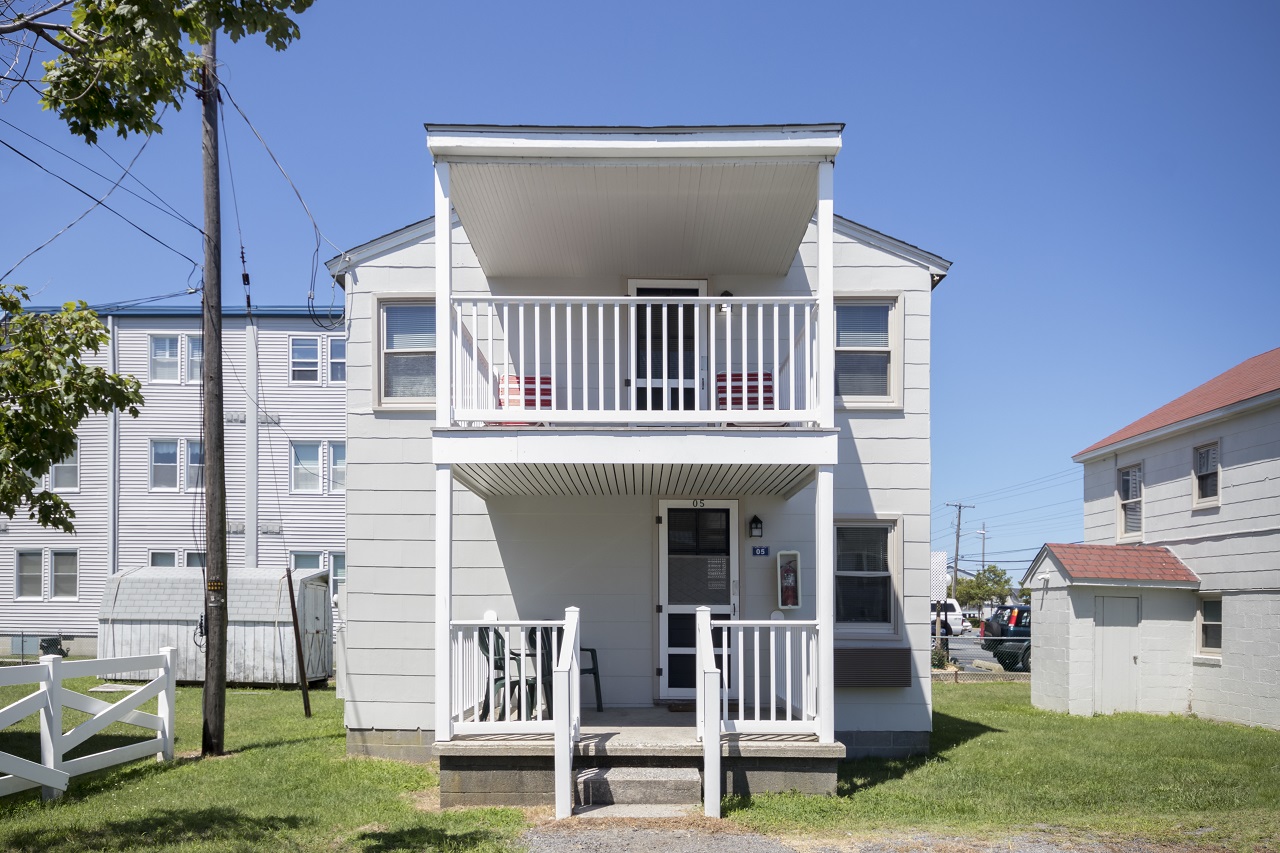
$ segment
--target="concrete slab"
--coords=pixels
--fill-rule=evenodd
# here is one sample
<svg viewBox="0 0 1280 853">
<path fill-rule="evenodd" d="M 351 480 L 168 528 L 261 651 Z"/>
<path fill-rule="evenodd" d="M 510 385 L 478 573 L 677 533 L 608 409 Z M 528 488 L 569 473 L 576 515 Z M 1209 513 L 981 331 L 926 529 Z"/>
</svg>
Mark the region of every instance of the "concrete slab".
<svg viewBox="0 0 1280 853">
<path fill-rule="evenodd" d="M 597 805 L 579 806 L 574 811 L 574 816 L 585 818 L 612 818 L 645 819 L 676 818 L 699 816 L 702 812 L 702 805 L 654 804 L 611 804 L 609 805 Z"/>
</svg>

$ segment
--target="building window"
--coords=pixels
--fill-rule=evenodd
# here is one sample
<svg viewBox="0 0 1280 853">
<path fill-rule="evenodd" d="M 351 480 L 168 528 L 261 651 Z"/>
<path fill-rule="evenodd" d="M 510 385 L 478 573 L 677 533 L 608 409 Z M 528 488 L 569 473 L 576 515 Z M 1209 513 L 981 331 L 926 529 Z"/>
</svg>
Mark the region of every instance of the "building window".
<svg viewBox="0 0 1280 853">
<path fill-rule="evenodd" d="M 291 442 L 292 463 L 291 468 L 291 491 L 305 493 L 317 493 L 321 491 L 320 461 L 320 442 Z"/>
<path fill-rule="evenodd" d="M 1216 503 L 1219 496 L 1219 444 L 1216 442 L 1195 448 L 1194 453 L 1195 477 L 1195 503 Z"/>
<path fill-rule="evenodd" d="M 390 303 L 382 307 L 381 397 L 385 400 L 404 401 L 434 399 L 436 390 L 436 325 L 435 306 L 430 302 Z"/>
<path fill-rule="evenodd" d="M 186 445 L 186 490 L 204 489 L 204 474 L 205 468 L 202 441 L 187 440 Z"/>
<path fill-rule="evenodd" d="M 1119 469 L 1119 488 L 1121 519 L 1121 537 L 1142 534 L 1142 467 L 1141 464 Z"/>
<path fill-rule="evenodd" d="M 152 335 L 150 339 L 150 358 L 149 379 L 153 382 L 179 382 L 179 338 L 175 335 Z"/>
<path fill-rule="evenodd" d="M 207 566 L 206 557 L 206 552 L 192 551 L 185 552 L 185 566 L 190 569 L 198 569 L 202 570 Z"/>
<path fill-rule="evenodd" d="M 78 554 L 73 551 L 55 551 L 51 553 L 52 575 L 52 584 L 51 597 L 57 599 L 69 599 L 78 597 Z"/>
<path fill-rule="evenodd" d="M 149 557 L 149 566 L 157 568 L 173 568 L 177 566 L 177 553 L 174 551 L 151 551 Z"/>
<path fill-rule="evenodd" d="M 51 486 L 54 491 L 73 491 L 79 489 L 78 450 L 78 439 L 75 446 L 69 455 L 53 465 L 50 472 L 51 480 Z"/>
<path fill-rule="evenodd" d="M 835 603 L 837 623 L 852 626 L 892 626 L 894 612 L 893 553 L 891 537 L 892 524 L 837 524 L 835 532 Z"/>
<path fill-rule="evenodd" d="M 38 551 L 30 552 L 17 552 L 17 559 L 15 585 L 15 597 L 37 599 L 42 598 L 42 553 Z"/>
<path fill-rule="evenodd" d="M 187 336 L 187 383 L 199 383 L 202 378 L 203 353 L 202 336 Z"/>
<path fill-rule="evenodd" d="M 843 303 L 835 305 L 835 394 L 837 398 L 853 402 L 872 400 L 888 401 L 893 399 L 895 392 L 892 324 L 893 305 L 888 303 Z"/>
<path fill-rule="evenodd" d="M 345 492 L 346 486 L 346 469 L 345 442 L 330 442 L 330 493 L 336 493 Z"/>
<path fill-rule="evenodd" d="M 329 337 L 328 341 L 329 351 L 328 355 L 329 361 L 329 382 L 336 384 L 346 382 L 346 339 L 341 337 Z"/>
<path fill-rule="evenodd" d="M 336 595 L 339 591 L 340 586 L 345 584 L 346 576 L 345 552 L 336 552 L 330 554 L 330 559 L 331 567 L 330 571 L 331 589 L 331 594 Z"/>
<path fill-rule="evenodd" d="M 1205 598 L 1200 600 L 1199 623 L 1199 653 L 1210 655 L 1221 655 L 1222 647 L 1222 598 Z"/>
<path fill-rule="evenodd" d="M 291 369 L 290 378 L 292 382 L 319 382 L 319 343 L 317 338 L 311 337 L 290 339 Z"/>
<path fill-rule="evenodd" d="M 296 571 L 319 570 L 321 563 L 321 553 L 317 552 L 292 552 L 290 556 L 292 561 L 292 569 Z"/>
<path fill-rule="evenodd" d="M 178 487 L 178 442 L 174 440 L 152 440 L 150 448 L 151 459 L 150 474 L 150 486 L 152 490 L 169 490 L 176 491 Z"/>
</svg>

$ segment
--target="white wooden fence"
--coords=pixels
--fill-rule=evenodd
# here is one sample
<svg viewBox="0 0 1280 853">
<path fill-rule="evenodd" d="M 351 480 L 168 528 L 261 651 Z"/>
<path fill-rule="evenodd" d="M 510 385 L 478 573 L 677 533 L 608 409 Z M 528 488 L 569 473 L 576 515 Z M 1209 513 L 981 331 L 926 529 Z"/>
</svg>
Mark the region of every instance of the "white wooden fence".
<svg viewBox="0 0 1280 853">
<path fill-rule="evenodd" d="M 69 778 L 153 755 L 159 760 L 172 760 L 174 751 L 174 706 L 176 687 L 173 648 L 165 647 L 159 654 L 67 662 L 57 655 L 41 657 L 39 664 L 0 668 L 0 687 L 37 684 L 40 689 L 0 710 L 0 731 L 34 714 L 39 714 L 41 753 L 40 763 L 0 752 L 0 788 L 1 796 L 41 786 L 43 799 L 55 798 L 68 788 Z M 156 671 L 158 675 L 113 704 L 65 688 L 64 679 L 88 676 L 106 676 L 139 671 Z M 93 736 L 117 721 L 155 731 L 155 738 L 70 759 L 64 756 Z M 90 718 L 63 732 L 63 708 L 88 713 Z M 153 696 L 158 699 L 158 714 L 149 714 L 137 709 Z"/>
</svg>

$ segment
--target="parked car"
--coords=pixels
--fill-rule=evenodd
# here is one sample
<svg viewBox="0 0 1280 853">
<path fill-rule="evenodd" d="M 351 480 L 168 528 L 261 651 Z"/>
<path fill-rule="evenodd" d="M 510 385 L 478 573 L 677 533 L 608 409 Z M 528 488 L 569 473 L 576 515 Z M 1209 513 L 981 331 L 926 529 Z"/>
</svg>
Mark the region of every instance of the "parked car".
<svg viewBox="0 0 1280 853">
<path fill-rule="evenodd" d="M 931 618 L 934 634 L 940 633 L 944 636 L 958 635 L 970 631 L 972 627 L 967 620 L 963 618 L 961 607 L 955 598 L 931 602 Z"/>
<path fill-rule="evenodd" d="M 993 653 L 996 660 L 1007 671 L 1021 671 L 1030 672 L 1031 658 L 1031 610 L 1029 605 L 1002 605 L 981 625 L 982 648 Z"/>
</svg>

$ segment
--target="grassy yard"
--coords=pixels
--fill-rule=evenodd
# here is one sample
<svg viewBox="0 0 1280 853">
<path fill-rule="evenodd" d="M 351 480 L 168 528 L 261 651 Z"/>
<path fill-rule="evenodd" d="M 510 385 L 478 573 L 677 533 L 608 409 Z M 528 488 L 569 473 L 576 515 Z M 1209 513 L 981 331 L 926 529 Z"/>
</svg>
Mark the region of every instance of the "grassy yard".
<svg viewBox="0 0 1280 853">
<path fill-rule="evenodd" d="M 864 761 L 845 764 L 836 799 L 778 795 L 727 803 L 727 819 L 761 832 L 835 836 L 916 830 L 989 837 L 1060 827 L 1081 833 L 1257 849 L 1280 844 L 1280 733 L 1186 719 L 1130 716 L 1073 718 L 1033 710 L 1025 684 L 937 685 L 934 755 L 902 762 Z M 0 849 L 21 851 L 100 850 L 408 850 L 485 851 L 510 849 L 527 822 L 520 810 L 494 809 L 441 812 L 433 808 L 437 779 L 430 768 L 345 756 L 340 704 L 329 690 L 312 693 L 314 718 L 305 720 L 296 691 L 229 691 L 226 757 L 198 760 L 200 695 L 196 689 L 179 690 L 177 752 L 186 756 L 168 766 L 146 761 L 75 781 L 58 803 L 44 807 L 33 792 L 0 800 Z M 0 750 L 32 753 L 32 720 L 26 734 L 0 733 Z M 0 707 L 22 693 L 0 689 Z"/>
</svg>

